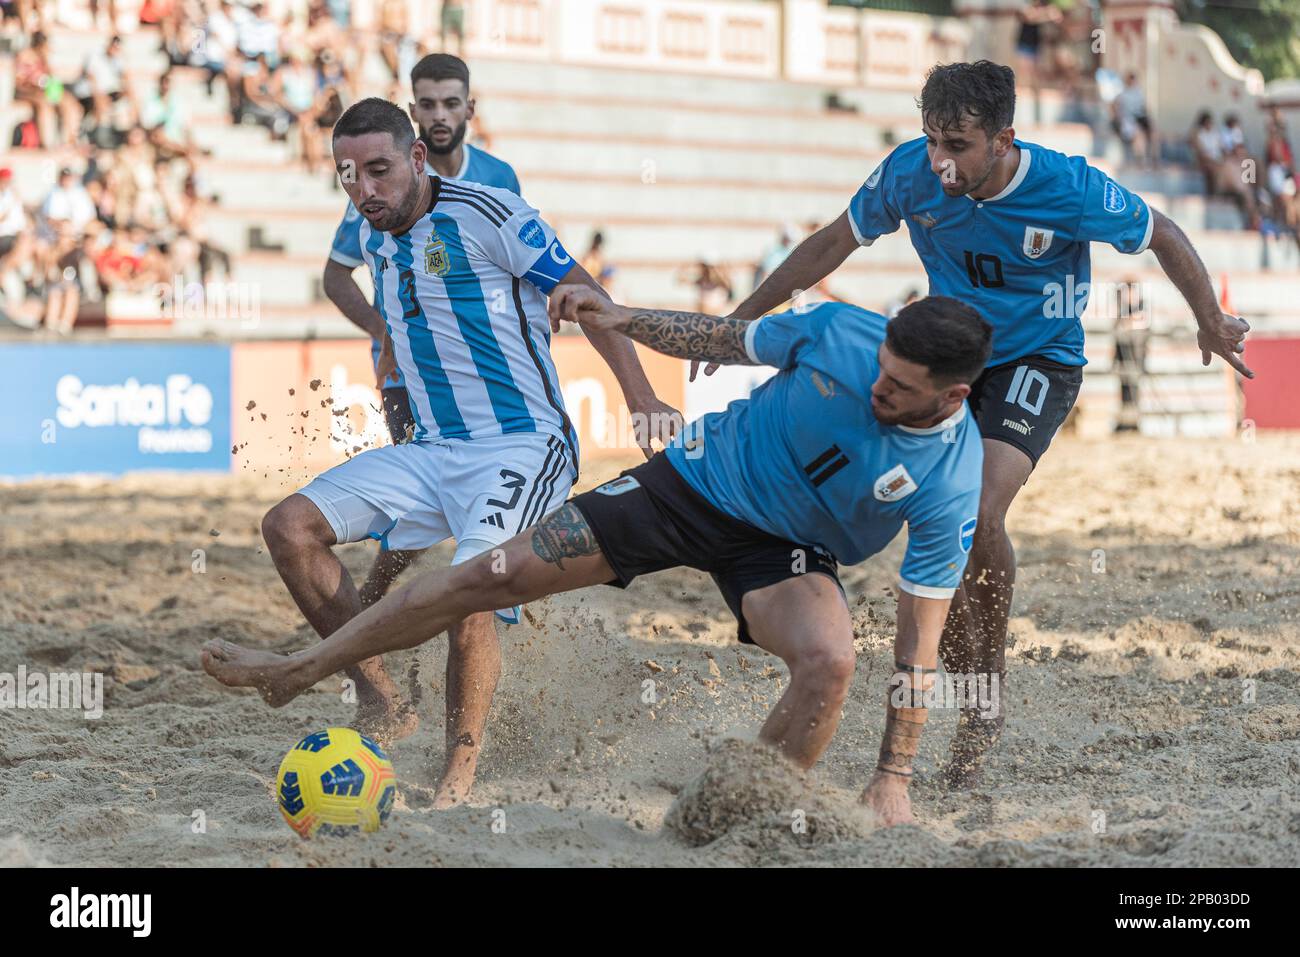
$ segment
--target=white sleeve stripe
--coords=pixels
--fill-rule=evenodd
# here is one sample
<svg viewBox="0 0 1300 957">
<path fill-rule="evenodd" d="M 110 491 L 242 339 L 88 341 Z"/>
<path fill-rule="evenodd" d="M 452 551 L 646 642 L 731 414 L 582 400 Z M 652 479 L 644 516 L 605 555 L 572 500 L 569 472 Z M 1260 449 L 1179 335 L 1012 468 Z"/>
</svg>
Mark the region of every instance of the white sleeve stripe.
<svg viewBox="0 0 1300 957">
<path fill-rule="evenodd" d="M 356 259 L 336 250 L 331 250 L 329 254 L 328 259 L 346 266 L 354 268 L 363 264 L 363 259 Z"/>
<path fill-rule="evenodd" d="M 1133 255 L 1139 254 L 1145 251 L 1148 247 L 1152 237 L 1155 217 L 1155 211 L 1148 203 L 1147 207 L 1148 213 L 1148 221 L 1144 235 L 1140 245 L 1133 251 Z"/>
<path fill-rule="evenodd" d="M 850 209 L 848 217 L 847 217 L 853 234 L 857 243 L 861 246 L 870 246 L 874 241 L 874 239 L 868 239 L 863 236 Z"/>
<path fill-rule="evenodd" d="M 754 339 L 759 325 L 762 321 L 762 317 L 749 323 L 745 331 L 744 338 L 744 348 L 747 356 L 753 364 L 762 365 L 766 364 L 756 355 L 754 344 Z"/>
<path fill-rule="evenodd" d="M 956 587 L 946 588 L 921 585 L 910 582 L 900 576 L 898 583 L 900 589 L 917 597 L 933 599 L 947 599 L 953 597 Z"/>
</svg>

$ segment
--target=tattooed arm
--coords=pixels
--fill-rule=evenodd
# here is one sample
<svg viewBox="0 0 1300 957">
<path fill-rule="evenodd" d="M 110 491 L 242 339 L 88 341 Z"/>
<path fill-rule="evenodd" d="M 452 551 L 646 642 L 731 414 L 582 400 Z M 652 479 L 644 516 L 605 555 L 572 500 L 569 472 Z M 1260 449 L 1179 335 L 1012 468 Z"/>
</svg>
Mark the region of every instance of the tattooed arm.
<svg viewBox="0 0 1300 957">
<path fill-rule="evenodd" d="M 580 322 L 586 329 L 615 330 L 660 352 L 673 357 L 731 364 L 754 364 L 746 352 L 744 341 L 748 321 L 682 311 L 637 309 L 619 306 L 583 287 L 573 287 L 553 296 L 549 306 L 552 319 Z"/>
</svg>

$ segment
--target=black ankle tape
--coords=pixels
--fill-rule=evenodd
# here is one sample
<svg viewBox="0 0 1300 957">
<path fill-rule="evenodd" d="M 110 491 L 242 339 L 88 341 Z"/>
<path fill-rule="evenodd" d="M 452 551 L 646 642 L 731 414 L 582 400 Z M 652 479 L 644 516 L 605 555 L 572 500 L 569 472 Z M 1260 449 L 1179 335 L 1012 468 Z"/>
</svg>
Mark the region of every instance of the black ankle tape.
<svg viewBox="0 0 1300 957">
<path fill-rule="evenodd" d="M 909 664 L 901 662 L 896 659 L 895 664 L 896 671 L 918 672 L 922 674 L 933 674 L 937 672 L 937 668 L 922 668 Z"/>
</svg>

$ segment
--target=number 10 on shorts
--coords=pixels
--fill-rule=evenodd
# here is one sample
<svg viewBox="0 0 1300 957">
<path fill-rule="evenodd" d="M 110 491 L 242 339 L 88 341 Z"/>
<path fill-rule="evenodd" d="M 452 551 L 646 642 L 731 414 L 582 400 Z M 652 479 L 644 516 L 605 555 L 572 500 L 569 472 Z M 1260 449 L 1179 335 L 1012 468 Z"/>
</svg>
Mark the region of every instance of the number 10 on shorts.
<svg viewBox="0 0 1300 957">
<path fill-rule="evenodd" d="M 1050 380 L 1040 372 L 1027 365 L 1023 365 L 1017 368 L 1005 398 L 1008 404 L 1019 405 L 1033 415 L 1040 414 L 1050 386 Z M 1030 400 L 1035 386 L 1038 386 L 1037 394 Z"/>
</svg>

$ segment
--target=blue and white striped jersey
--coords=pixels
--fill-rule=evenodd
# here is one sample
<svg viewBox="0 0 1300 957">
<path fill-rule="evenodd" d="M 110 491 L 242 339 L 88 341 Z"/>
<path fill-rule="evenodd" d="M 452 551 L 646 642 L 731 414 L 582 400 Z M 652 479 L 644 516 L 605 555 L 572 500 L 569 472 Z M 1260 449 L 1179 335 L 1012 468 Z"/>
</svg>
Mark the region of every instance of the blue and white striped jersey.
<svg viewBox="0 0 1300 957">
<path fill-rule="evenodd" d="M 376 284 L 376 306 L 388 328 L 416 422 L 415 442 L 451 438 L 475 438 L 522 432 L 544 432 L 566 441 L 577 463 L 577 436 L 565 410 L 556 368 L 549 351 L 550 333 L 545 297 L 575 264 L 535 209 L 509 190 L 433 177 L 429 211 L 404 233 L 377 232 L 364 219 L 361 225 L 362 254 Z"/>
<path fill-rule="evenodd" d="M 444 181 L 463 180 L 484 185 L 502 187 L 517 194 L 521 193 L 518 179 L 512 167 L 504 161 L 467 143 L 463 147 L 464 161 L 455 178 L 444 178 Z M 328 258 L 345 266 L 354 267 L 363 264 L 360 229 L 363 218 L 349 201 L 342 219 L 335 232 Z M 373 365 L 377 367 L 382 344 L 374 339 L 371 350 Z M 403 386 L 400 369 L 385 382 L 386 387 Z M 426 162 L 425 173 L 434 176 L 435 170 Z"/>
</svg>

